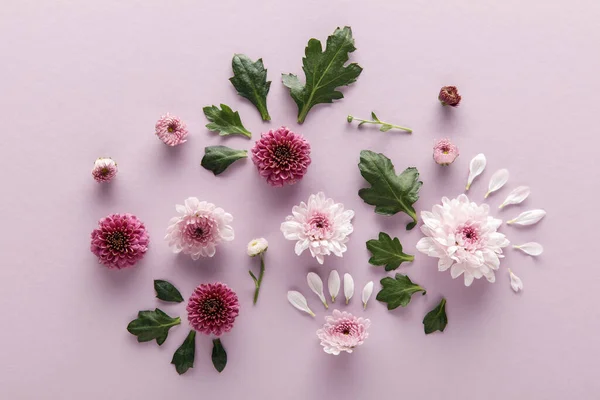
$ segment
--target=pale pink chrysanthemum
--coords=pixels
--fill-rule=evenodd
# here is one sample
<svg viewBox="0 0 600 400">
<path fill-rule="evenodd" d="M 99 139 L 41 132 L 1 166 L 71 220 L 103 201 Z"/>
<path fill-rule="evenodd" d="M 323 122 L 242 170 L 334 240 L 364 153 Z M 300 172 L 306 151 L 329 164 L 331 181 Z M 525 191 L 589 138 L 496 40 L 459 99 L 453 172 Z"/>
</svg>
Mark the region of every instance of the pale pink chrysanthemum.
<svg viewBox="0 0 600 400">
<path fill-rule="evenodd" d="M 436 163 L 445 166 L 449 165 L 454 162 L 459 155 L 459 150 L 457 146 L 452 143 L 449 139 L 445 138 L 446 139 L 441 139 L 436 142 L 433 149 L 433 157 Z"/>
<path fill-rule="evenodd" d="M 221 208 L 217 208 L 214 204 L 203 201 L 199 201 L 196 197 L 191 197 L 185 200 L 184 205 L 176 205 L 176 210 L 180 215 L 171 219 L 167 231 L 165 238 L 174 253 L 183 253 L 191 256 L 192 260 L 198 260 L 200 256 L 207 257 L 211 257 L 215 255 L 217 245 L 222 241 L 230 241 L 234 239 L 234 230 L 229 224 L 233 219 L 232 215 L 226 212 Z"/>
<path fill-rule="evenodd" d="M 263 133 L 252 149 L 252 159 L 258 170 L 261 176 L 265 177 L 268 183 L 274 186 L 280 187 L 289 184 L 294 184 L 302 178 L 311 162 L 310 154 L 311 148 L 307 140 L 284 127 Z"/>
<path fill-rule="evenodd" d="M 189 299 L 187 306 L 188 320 L 191 326 L 197 331 L 207 334 L 213 334 L 218 336 L 225 332 L 229 332 L 232 328 L 235 320 L 239 313 L 239 304 L 237 294 L 223 283 L 215 283 L 213 284 L 200 284 L 194 291 Z"/>
<path fill-rule="evenodd" d="M 425 236 L 417 244 L 417 249 L 428 256 L 439 258 L 438 271 L 450 270 L 452 279 L 464 275 L 464 286 L 470 286 L 474 280 L 484 277 L 490 282 L 495 282 L 495 271 L 499 269 L 503 248 L 510 244 L 505 235 L 497 231 L 503 221 L 489 215 L 489 206 L 485 204 L 479 205 L 470 201 L 465 194 L 461 194 L 458 198 L 450 200 L 444 196 L 441 205 L 434 205 L 432 212 L 424 211 L 420 214 L 424 222 L 421 229 Z"/>
<path fill-rule="evenodd" d="M 170 146 L 175 146 L 186 142 L 186 139 L 188 132 L 186 125 L 182 122 L 180 118 L 171 115 L 168 113 L 158 120 L 155 126 L 155 133 L 164 143 Z"/>
<path fill-rule="evenodd" d="M 118 171 L 117 165 L 115 161 L 108 157 L 101 157 L 96 160 L 94 164 L 92 171 L 92 175 L 94 179 L 98 182 L 108 182 L 112 180 L 116 175 Z"/>
<path fill-rule="evenodd" d="M 99 227 L 91 233 L 91 250 L 98 258 L 99 262 L 111 269 L 120 269 L 133 266 L 142 259 L 148 247 L 149 241 L 149 237 L 144 225 L 136 216 L 129 214 L 112 214 L 98 221 Z"/>
<path fill-rule="evenodd" d="M 317 336 L 321 341 L 320 343 L 323 347 L 324 352 L 338 356 L 342 350 L 352 354 L 354 348 L 362 344 L 369 335 L 367 331 L 370 325 L 370 319 L 358 318 L 347 312 L 341 312 L 338 310 L 334 310 L 331 316 L 327 316 L 325 319 L 326 322 L 323 327 L 317 331 Z"/>
<path fill-rule="evenodd" d="M 299 255 L 308 248 L 312 256 L 316 258 L 319 263 L 323 264 L 325 256 L 332 253 L 340 258 L 347 249 L 345 244 L 349 239 L 349 235 L 354 231 L 351 221 L 354 216 L 354 210 L 344 210 L 343 204 L 335 203 L 333 199 L 327 198 L 322 192 L 310 196 L 307 204 L 303 202 L 299 205 L 293 207 L 292 212 L 281 225 L 281 230 L 287 240 L 296 240 L 295 253 Z"/>
</svg>

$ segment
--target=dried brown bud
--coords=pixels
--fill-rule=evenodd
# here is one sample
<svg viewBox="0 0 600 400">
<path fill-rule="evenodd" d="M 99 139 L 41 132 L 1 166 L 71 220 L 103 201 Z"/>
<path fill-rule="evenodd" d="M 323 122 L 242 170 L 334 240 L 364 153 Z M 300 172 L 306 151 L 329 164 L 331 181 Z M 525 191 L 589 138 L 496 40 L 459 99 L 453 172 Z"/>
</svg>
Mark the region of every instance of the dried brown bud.
<svg viewBox="0 0 600 400">
<path fill-rule="evenodd" d="M 442 105 L 446 105 L 454 107 L 458 106 L 461 100 L 461 97 L 456 87 L 454 86 L 445 86 L 441 88 L 438 98 Z"/>
</svg>

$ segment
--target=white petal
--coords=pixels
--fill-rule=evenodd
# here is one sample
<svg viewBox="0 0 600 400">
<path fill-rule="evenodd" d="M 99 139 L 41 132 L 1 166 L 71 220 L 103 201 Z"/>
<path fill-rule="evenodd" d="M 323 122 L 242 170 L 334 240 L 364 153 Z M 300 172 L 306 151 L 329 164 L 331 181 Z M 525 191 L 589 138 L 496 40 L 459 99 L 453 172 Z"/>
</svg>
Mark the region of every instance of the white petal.
<svg viewBox="0 0 600 400">
<path fill-rule="evenodd" d="M 522 202 L 529 196 L 530 192 L 530 188 L 527 186 L 519 186 L 513 190 L 499 207 L 500 209 L 508 205 L 514 204 L 518 204 Z"/>
<path fill-rule="evenodd" d="M 509 269 L 508 269 L 510 276 L 510 281 L 511 287 L 513 291 L 518 292 L 523 289 L 523 284 L 521 279 L 517 276 Z"/>
<path fill-rule="evenodd" d="M 332 302 L 335 302 L 335 300 L 339 292 L 340 286 L 340 278 L 339 274 L 336 270 L 332 270 L 329 276 L 328 283 L 328 287 L 332 300 Z"/>
<path fill-rule="evenodd" d="M 307 276 L 307 282 L 309 287 L 320 299 L 323 304 L 324 304 L 325 308 L 329 308 L 323 291 L 323 283 L 321 279 L 317 274 L 313 272 L 309 272 Z"/>
<path fill-rule="evenodd" d="M 540 244 L 536 242 L 530 242 L 520 245 L 514 245 L 513 247 L 520 250 L 529 255 L 533 256 L 537 256 L 542 254 L 543 252 L 543 246 Z"/>
<path fill-rule="evenodd" d="M 469 170 L 469 174 L 468 181 L 466 186 L 466 190 L 470 190 L 469 189 L 474 179 L 481 174 L 484 170 L 486 166 L 486 158 L 484 154 L 480 153 L 471 160 Z"/>
<path fill-rule="evenodd" d="M 507 222 L 507 224 L 514 224 L 523 226 L 532 225 L 538 222 L 546 215 L 546 211 L 539 209 L 534 210 L 526 211 L 515 218 Z"/>
<path fill-rule="evenodd" d="M 351 275 L 345 272 L 344 277 L 344 292 L 346 300 L 346 304 L 348 304 L 354 293 L 354 283 L 353 279 Z"/>
<path fill-rule="evenodd" d="M 312 310 L 308 307 L 306 299 L 300 292 L 294 291 L 288 291 L 287 296 L 289 302 L 296 308 L 309 314 L 314 317 L 316 317 Z"/>
<path fill-rule="evenodd" d="M 362 296 L 362 300 L 364 309 L 366 309 L 368 301 L 373 291 L 374 285 L 373 281 L 369 281 L 365 286 L 363 289 Z"/>
<path fill-rule="evenodd" d="M 509 171 L 506 169 L 501 169 L 496 171 L 491 178 L 488 188 L 488 192 L 485 195 L 485 199 L 493 192 L 497 191 L 505 185 L 508 180 L 509 176 Z"/>
</svg>

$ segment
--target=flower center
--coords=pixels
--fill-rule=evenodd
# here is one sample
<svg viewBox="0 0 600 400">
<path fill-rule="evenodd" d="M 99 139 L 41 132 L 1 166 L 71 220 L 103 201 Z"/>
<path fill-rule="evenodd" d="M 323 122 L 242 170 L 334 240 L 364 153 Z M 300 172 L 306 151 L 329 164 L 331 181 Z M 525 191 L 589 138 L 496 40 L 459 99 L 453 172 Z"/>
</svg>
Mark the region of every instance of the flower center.
<svg viewBox="0 0 600 400">
<path fill-rule="evenodd" d="M 106 237 L 106 241 L 111 250 L 118 252 L 124 252 L 128 246 L 129 243 L 128 236 L 124 233 L 120 231 L 115 232 L 110 234 Z"/>
<path fill-rule="evenodd" d="M 197 243 L 204 243 L 210 241 L 213 230 L 212 229 L 213 225 L 210 218 L 203 217 L 199 217 L 189 222 L 185 229 L 185 236 L 190 240 Z"/>
<path fill-rule="evenodd" d="M 287 166 L 294 158 L 294 153 L 288 144 L 284 143 L 279 145 L 274 149 L 273 154 L 273 159 L 278 166 Z"/>
<path fill-rule="evenodd" d="M 315 213 L 310 219 L 308 223 L 309 225 L 309 230 L 308 234 L 314 239 L 319 240 L 326 238 L 328 234 L 331 230 L 331 226 L 329 218 L 325 215 L 321 213 Z"/>
<path fill-rule="evenodd" d="M 109 175 L 110 173 L 110 169 L 107 167 L 103 167 L 100 171 L 100 175 L 103 177 L 105 177 Z"/>
<path fill-rule="evenodd" d="M 345 336 L 350 336 L 353 332 L 353 327 L 350 325 L 346 323 L 343 323 L 339 325 L 336 330 L 339 334 L 340 333 Z"/>
<path fill-rule="evenodd" d="M 174 132 L 178 127 L 176 122 L 170 122 L 167 127 L 167 131 L 170 133 Z"/>
<path fill-rule="evenodd" d="M 465 247 L 471 247 L 479 243 L 480 239 L 480 235 L 479 231 L 477 227 L 469 224 L 460 226 L 457 230 L 456 235 L 461 238 L 463 242 Z"/>
<path fill-rule="evenodd" d="M 214 319 L 219 316 L 224 308 L 223 302 L 217 298 L 206 298 L 200 306 L 202 312 L 206 317 Z"/>
</svg>

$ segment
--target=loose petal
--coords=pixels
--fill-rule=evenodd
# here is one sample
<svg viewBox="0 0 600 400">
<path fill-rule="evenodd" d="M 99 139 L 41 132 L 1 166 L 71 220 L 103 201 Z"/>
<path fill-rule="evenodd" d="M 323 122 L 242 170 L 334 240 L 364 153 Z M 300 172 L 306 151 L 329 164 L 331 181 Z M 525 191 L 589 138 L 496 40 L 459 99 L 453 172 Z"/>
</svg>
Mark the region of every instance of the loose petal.
<svg viewBox="0 0 600 400">
<path fill-rule="evenodd" d="M 332 302 L 335 302 L 335 300 L 339 292 L 340 288 L 340 278 L 339 274 L 336 270 L 332 270 L 329 276 L 328 282 L 328 286 L 329 292 L 331 296 Z"/>
<path fill-rule="evenodd" d="M 469 190 L 471 185 L 475 178 L 481 174 L 484 170 L 486 166 L 486 158 L 484 154 L 480 153 L 471 160 L 469 170 L 469 174 L 468 181 L 466 186 L 466 190 Z"/>
<path fill-rule="evenodd" d="M 485 195 L 485 199 L 492 193 L 500 189 L 505 185 L 508 180 L 509 176 L 509 171 L 506 169 L 501 169 L 494 173 L 491 179 L 488 187 L 488 191 Z"/>
<path fill-rule="evenodd" d="M 507 224 L 512 224 L 524 226 L 532 225 L 540 221 L 546 215 L 546 211 L 539 209 L 535 209 L 537 210 L 532 210 L 524 212 L 515 218 L 507 222 Z"/>
<path fill-rule="evenodd" d="M 510 281 L 511 287 L 513 291 L 518 292 L 523 289 L 523 284 L 521 279 L 517 276 L 509 269 L 508 269 L 510 276 Z"/>
<path fill-rule="evenodd" d="M 295 291 L 288 291 L 287 296 L 288 300 L 294 307 L 311 315 L 311 316 L 315 317 L 314 313 L 308 306 L 306 298 L 299 292 Z"/>
<path fill-rule="evenodd" d="M 310 272 L 307 276 L 307 282 L 310 289 L 319 297 L 321 301 L 324 305 L 327 310 L 328 306 L 324 293 L 323 288 L 323 283 L 320 277 L 315 272 Z"/>
<path fill-rule="evenodd" d="M 354 293 L 354 283 L 353 279 L 351 275 L 345 272 L 344 277 L 344 292 L 346 300 L 346 304 L 348 304 Z"/>
<path fill-rule="evenodd" d="M 543 246 L 540 244 L 536 242 L 530 242 L 520 245 L 514 245 L 513 247 L 520 250 L 529 255 L 533 256 L 537 256 L 542 254 L 543 252 Z"/>
<path fill-rule="evenodd" d="M 522 202 L 529 196 L 530 192 L 530 188 L 527 186 L 519 186 L 513 190 L 499 207 L 501 209 L 508 205 L 517 204 Z"/>
<path fill-rule="evenodd" d="M 374 285 L 373 281 L 371 281 L 367 283 L 363 289 L 362 296 L 362 300 L 364 309 L 366 309 L 368 301 L 373 291 Z"/>
</svg>

